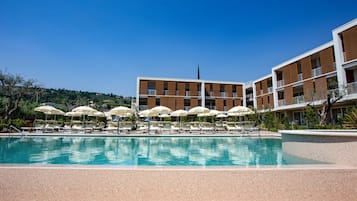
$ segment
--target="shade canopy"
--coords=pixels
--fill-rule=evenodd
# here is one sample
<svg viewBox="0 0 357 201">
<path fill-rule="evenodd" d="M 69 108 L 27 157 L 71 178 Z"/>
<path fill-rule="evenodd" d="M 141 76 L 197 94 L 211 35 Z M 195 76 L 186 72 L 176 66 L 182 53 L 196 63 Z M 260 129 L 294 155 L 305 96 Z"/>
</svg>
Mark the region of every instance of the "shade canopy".
<svg viewBox="0 0 357 201">
<path fill-rule="evenodd" d="M 81 114 L 84 115 L 90 115 L 96 112 L 98 112 L 98 111 L 88 106 L 80 106 L 78 107 L 77 107 L 73 109 L 72 108 L 72 112 L 76 112 Z"/>
<path fill-rule="evenodd" d="M 250 114 L 251 114 L 255 113 L 249 108 L 244 106 L 236 106 L 227 111 L 228 116 L 242 116 Z"/>
<path fill-rule="evenodd" d="M 220 118 L 224 118 L 229 117 L 225 114 L 219 114 L 215 117 Z"/>
<path fill-rule="evenodd" d="M 89 116 L 98 117 L 105 117 L 105 114 L 102 112 L 99 111 L 89 114 Z"/>
<path fill-rule="evenodd" d="M 206 117 L 204 116 L 208 117 L 211 116 L 215 116 L 221 113 L 222 113 L 222 112 L 215 110 L 211 110 L 207 113 L 201 113 L 196 116 L 201 117 Z"/>
<path fill-rule="evenodd" d="M 173 112 L 172 111 L 171 116 L 176 117 L 181 117 L 189 115 L 187 114 L 189 113 L 185 110 L 177 110 Z"/>
<path fill-rule="evenodd" d="M 110 110 L 109 113 L 111 115 L 119 116 L 122 117 L 126 117 L 130 115 L 127 115 L 132 113 L 132 110 L 130 108 L 122 106 L 117 106 L 119 107 L 116 107 Z"/>
<path fill-rule="evenodd" d="M 155 107 L 151 109 L 150 109 L 153 113 L 162 114 L 167 114 L 172 112 L 173 111 L 169 108 L 165 106 L 157 106 Z"/>
<path fill-rule="evenodd" d="M 199 106 L 192 108 L 188 111 L 189 116 L 190 115 L 196 115 L 204 113 L 209 113 L 209 109 L 205 107 Z"/>
<path fill-rule="evenodd" d="M 66 114 L 65 112 L 65 116 L 77 117 L 82 116 L 82 114 L 77 112 L 67 112 Z"/>
<path fill-rule="evenodd" d="M 46 106 L 41 106 L 34 108 L 34 111 L 41 112 L 47 115 L 62 115 L 66 114 L 62 111 L 52 106 L 44 105 Z"/>
<path fill-rule="evenodd" d="M 142 117 L 154 117 L 159 115 L 159 114 L 155 112 L 148 109 L 146 110 L 144 110 L 138 113 L 139 116 Z"/>
</svg>

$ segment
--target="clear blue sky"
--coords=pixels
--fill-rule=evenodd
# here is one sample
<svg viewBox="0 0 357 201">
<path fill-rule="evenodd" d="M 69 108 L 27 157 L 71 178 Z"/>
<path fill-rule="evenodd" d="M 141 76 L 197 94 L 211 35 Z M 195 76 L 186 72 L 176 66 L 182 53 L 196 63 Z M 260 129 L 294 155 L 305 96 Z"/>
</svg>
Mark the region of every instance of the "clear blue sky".
<svg viewBox="0 0 357 201">
<path fill-rule="evenodd" d="M 86 91 L 110 93 L 127 96 L 134 96 L 136 92 L 136 77 L 142 76 L 196 79 L 197 64 L 200 64 L 201 79 L 244 82 L 256 79 L 269 74 L 272 67 L 315 47 L 332 40 L 331 30 L 357 17 L 357 0 L 345 0 L 334 1 L 326 0 L 275 1 L 203 0 L 112 0 L 82 1 L 48 0 L 40 1 L 0 0 L 0 70 L 34 79 L 44 86 L 50 88 L 65 88 Z"/>
</svg>

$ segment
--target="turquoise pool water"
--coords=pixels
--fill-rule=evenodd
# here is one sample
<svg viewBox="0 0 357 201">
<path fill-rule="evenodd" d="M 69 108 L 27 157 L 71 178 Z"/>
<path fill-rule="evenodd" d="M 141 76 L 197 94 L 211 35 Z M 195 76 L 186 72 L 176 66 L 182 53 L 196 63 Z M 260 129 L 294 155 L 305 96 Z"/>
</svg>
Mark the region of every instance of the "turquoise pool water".
<svg viewBox="0 0 357 201">
<path fill-rule="evenodd" d="M 97 165 L 140 166 L 250 166 L 271 165 L 276 166 L 292 164 L 314 164 L 318 162 L 291 157 L 287 161 L 283 156 L 281 146 L 281 140 L 276 138 L 269 139 L 238 137 L 56 137 L 50 136 L 48 137 L 40 137 L 0 138 L 0 163 L 7 164 L 74 164 Z"/>
</svg>

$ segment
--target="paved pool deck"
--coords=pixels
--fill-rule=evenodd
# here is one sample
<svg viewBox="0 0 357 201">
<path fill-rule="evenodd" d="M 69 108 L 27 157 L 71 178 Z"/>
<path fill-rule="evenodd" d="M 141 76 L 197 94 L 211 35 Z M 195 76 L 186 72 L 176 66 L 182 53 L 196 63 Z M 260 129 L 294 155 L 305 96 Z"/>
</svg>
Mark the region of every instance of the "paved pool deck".
<svg viewBox="0 0 357 201">
<path fill-rule="evenodd" d="M 73 166 L 20 166 L 0 166 L 0 200 L 6 201 L 35 200 L 71 201 L 76 200 L 88 201 L 92 200 L 109 201 L 128 200 L 133 201 L 138 200 L 159 201 L 194 200 L 205 201 L 211 200 L 228 201 L 232 200 L 267 201 L 271 200 L 278 201 L 312 201 L 316 200 L 331 201 L 354 201 L 357 197 L 357 168 L 353 167 L 331 166 L 307 166 L 244 168 L 224 168 L 220 167 L 200 168 L 176 168 L 151 167 L 129 168 L 103 167 Z"/>
</svg>

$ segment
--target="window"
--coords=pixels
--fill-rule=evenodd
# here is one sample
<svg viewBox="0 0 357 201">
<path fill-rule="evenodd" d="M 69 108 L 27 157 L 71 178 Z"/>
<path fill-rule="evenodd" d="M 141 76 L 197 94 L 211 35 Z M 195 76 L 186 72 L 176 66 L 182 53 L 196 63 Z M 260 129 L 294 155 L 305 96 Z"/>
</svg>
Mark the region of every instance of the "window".
<svg viewBox="0 0 357 201">
<path fill-rule="evenodd" d="M 320 58 L 319 54 L 315 54 L 317 55 L 313 55 L 311 58 L 311 63 L 312 69 L 317 68 L 321 66 L 320 62 Z"/>
<path fill-rule="evenodd" d="M 160 97 L 156 98 L 156 106 L 159 106 L 160 104 L 160 98 L 158 98 Z"/>
<path fill-rule="evenodd" d="M 302 73 L 301 64 L 301 62 L 297 62 L 297 70 L 298 74 Z"/>
</svg>

